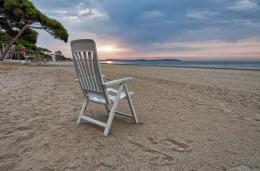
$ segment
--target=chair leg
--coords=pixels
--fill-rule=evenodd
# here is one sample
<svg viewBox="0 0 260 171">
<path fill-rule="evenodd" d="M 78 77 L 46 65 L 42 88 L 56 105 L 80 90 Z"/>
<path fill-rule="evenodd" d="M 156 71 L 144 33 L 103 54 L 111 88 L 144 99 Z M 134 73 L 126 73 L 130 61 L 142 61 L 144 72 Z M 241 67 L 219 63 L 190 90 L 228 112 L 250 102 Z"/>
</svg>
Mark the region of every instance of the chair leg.
<svg viewBox="0 0 260 171">
<path fill-rule="evenodd" d="M 79 116 L 77 121 L 77 125 L 80 124 L 81 118 L 84 114 L 84 110 L 85 111 L 89 100 L 85 99 L 83 103 L 82 104 Z"/>
<path fill-rule="evenodd" d="M 139 121 L 138 120 L 134 107 L 130 96 L 129 96 L 127 84 L 124 84 L 124 92 L 125 90 L 127 100 L 132 114 L 133 115 L 133 119 L 134 119 L 136 124 L 138 124 Z"/>
<path fill-rule="evenodd" d="M 116 96 L 113 104 L 111 109 L 109 113 L 109 117 L 104 131 L 104 135 L 107 136 L 111 126 L 115 113 L 116 110 L 119 102 L 120 96 L 122 92 L 123 88 L 123 86 L 122 84 L 119 88 L 119 89 Z"/>
<path fill-rule="evenodd" d="M 105 104 L 106 111 L 108 112 L 109 115 L 109 111 L 110 111 L 108 107 L 109 106 Z"/>
</svg>

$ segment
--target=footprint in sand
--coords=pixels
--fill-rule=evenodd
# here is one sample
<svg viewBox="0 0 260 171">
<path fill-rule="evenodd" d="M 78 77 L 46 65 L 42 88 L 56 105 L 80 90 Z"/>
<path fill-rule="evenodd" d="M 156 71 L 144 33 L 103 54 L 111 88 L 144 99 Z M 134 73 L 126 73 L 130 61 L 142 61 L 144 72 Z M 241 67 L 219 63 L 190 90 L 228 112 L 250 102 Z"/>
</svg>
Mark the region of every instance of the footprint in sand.
<svg viewBox="0 0 260 171">
<path fill-rule="evenodd" d="M 141 158 L 139 159 L 145 160 L 149 160 L 150 163 L 157 165 L 169 165 L 173 164 L 174 158 L 170 155 L 168 154 L 169 150 L 170 149 L 179 152 L 191 152 L 192 150 L 189 146 L 189 145 L 182 143 L 170 138 L 157 141 L 153 138 L 152 137 L 148 137 L 147 139 L 149 142 L 149 143 L 145 145 L 141 143 L 137 142 L 133 140 L 128 140 L 129 144 L 130 143 L 142 151 L 144 151 L 138 155 L 137 156 Z M 164 150 L 167 149 L 167 152 Z M 134 154 L 138 154 L 138 153 L 134 153 Z"/>
<path fill-rule="evenodd" d="M 113 170 L 112 167 L 113 169 L 113 165 L 110 165 L 103 162 L 100 163 L 96 166 L 97 170 Z"/>
<path fill-rule="evenodd" d="M 17 127 L 16 130 L 24 131 L 29 130 L 31 130 L 33 128 L 29 126 L 19 126 L 21 127 Z"/>
<path fill-rule="evenodd" d="M 5 159 L 17 158 L 20 157 L 16 154 L 3 154 L 5 155 L 0 155 L 0 159 L 2 159 L 0 160 Z"/>
<path fill-rule="evenodd" d="M 167 147 L 174 150 L 174 151 L 181 152 L 191 152 L 192 150 L 189 145 L 188 145 L 184 143 L 179 142 L 173 139 L 163 139 L 165 140 L 161 141 L 162 144 Z"/>
<path fill-rule="evenodd" d="M 161 145 L 166 148 L 169 148 L 175 150 L 173 151 L 182 152 L 191 152 L 192 150 L 189 145 L 179 142 L 173 139 L 168 138 L 160 141 L 159 142 L 150 137 L 146 138 L 151 142 L 149 143 L 156 145 L 156 144 Z"/>
<path fill-rule="evenodd" d="M 147 138 L 150 142 L 150 143 L 154 144 L 158 144 L 157 143 L 153 138 L 149 137 Z"/>
<path fill-rule="evenodd" d="M 137 142 L 136 142 L 132 140 L 128 140 L 128 142 L 129 142 L 135 146 L 142 150 L 142 153 L 135 153 L 133 154 L 138 154 L 138 157 L 143 160 L 146 160 L 155 165 L 171 165 L 173 163 L 174 159 L 173 157 L 165 153 L 160 150 L 157 149 L 152 146 L 146 146 Z"/>
<path fill-rule="evenodd" d="M 227 171 L 249 171 L 253 170 L 249 167 L 245 165 L 241 165 L 227 169 Z"/>
</svg>

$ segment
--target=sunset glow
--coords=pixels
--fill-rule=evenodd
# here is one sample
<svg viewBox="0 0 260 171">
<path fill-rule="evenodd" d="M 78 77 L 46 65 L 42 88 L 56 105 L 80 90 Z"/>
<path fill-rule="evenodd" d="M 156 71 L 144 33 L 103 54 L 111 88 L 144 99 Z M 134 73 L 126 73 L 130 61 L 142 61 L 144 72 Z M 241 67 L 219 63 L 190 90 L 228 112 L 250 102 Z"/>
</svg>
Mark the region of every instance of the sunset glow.
<svg viewBox="0 0 260 171">
<path fill-rule="evenodd" d="M 230 1 L 226 0 L 216 1 L 186 1 L 141 1 L 137 3 L 127 0 L 123 2 L 116 0 L 111 3 L 104 1 L 93 1 L 87 0 L 74 3 L 67 0 L 61 2 L 57 0 L 48 1 L 34 0 L 36 6 L 49 16 L 57 19 L 62 22 L 69 32 L 70 36 L 69 41 L 77 39 L 89 38 L 95 40 L 97 45 L 99 57 L 102 59 L 129 59 L 175 58 L 186 60 L 260 60 L 260 22 L 256 13 L 260 11 L 260 4 L 254 0 L 238 0 Z M 70 43 L 65 44 L 60 41 L 54 39 L 42 30 L 39 35 L 38 45 L 54 51 L 61 50 L 67 57 L 71 57 Z"/>
<path fill-rule="evenodd" d="M 99 52 L 112 53 L 119 52 L 123 52 L 127 50 L 125 49 L 120 48 L 110 45 L 104 45 L 106 46 L 101 46 L 99 47 L 98 45 L 97 49 Z"/>
<path fill-rule="evenodd" d="M 98 48 L 98 51 L 112 53 L 110 52 L 114 52 L 118 49 L 113 48 L 115 47 L 109 46 L 105 46 Z"/>
</svg>

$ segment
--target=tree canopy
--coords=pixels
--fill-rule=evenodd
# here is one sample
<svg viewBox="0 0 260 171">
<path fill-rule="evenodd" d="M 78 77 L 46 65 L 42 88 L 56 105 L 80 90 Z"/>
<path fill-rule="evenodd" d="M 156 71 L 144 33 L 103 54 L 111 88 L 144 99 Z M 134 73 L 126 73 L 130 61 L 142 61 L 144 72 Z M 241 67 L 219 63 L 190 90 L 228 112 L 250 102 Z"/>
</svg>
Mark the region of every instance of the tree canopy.
<svg viewBox="0 0 260 171">
<path fill-rule="evenodd" d="M 54 51 L 56 52 L 54 53 L 57 61 L 67 61 L 72 60 L 70 58 L 66 58 L 59 49 L 58 51 Z"/>
<path fill-rule="evenodd" d="M 54 19 L 49 18 L 35 7 L 31 1 L 27 0 L 0 0 L 0 43 L 5 44 L 9 43 L 9 47 L 4 51 L 6 51 L 16 40 L 17 44 L 22 44 L 26 47 L 31 49 L 35 49 L 38 36 L 38 32 L 32 29 L 34 28 L 39 29 L 43 29 L 55 38 L 67 42 L 69 37 L 67 30 L 63 27 L 61 23 Z M 11 38 L 13 40 L 10 42 Z"/>
<path fill-rule="evenodd" d="M 62 25 L 62 24 L 55 20 L 48 17 L 38 10 L 33 4 L 33 3 L 28 0 L 0 0 L 0 14 L 1 12 L 0 21 L 0 29 L 2 29 L 10 32 L 21 29 L 22 26 L 26 24 L 37 24 L 41 25 L 44 30 L 45 30 L 54 37 L 63 41 L 66 42 L 68 41 L 68 35 L 67 31 Z"/>
</svg>

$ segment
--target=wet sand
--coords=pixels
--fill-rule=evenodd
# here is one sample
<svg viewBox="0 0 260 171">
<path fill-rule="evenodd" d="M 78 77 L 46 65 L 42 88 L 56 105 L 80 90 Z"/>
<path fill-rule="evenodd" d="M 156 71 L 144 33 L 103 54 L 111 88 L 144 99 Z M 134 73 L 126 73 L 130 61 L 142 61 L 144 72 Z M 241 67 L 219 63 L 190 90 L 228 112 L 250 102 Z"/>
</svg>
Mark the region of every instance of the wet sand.
<svg viewBox="0 0 260 171">
<path fill-rule="evenodd" d="M 102 128 L 86 123 L 75 125 L 78 115 L 83 96 L 72 65 L 60 66 L 28 66 L 22 65 L 12 66 L 0 64 L 0 170 L 151 170 L 209 171 L 222 170 L 260 170 L 260 71 L 212 69 L 178 68 L 107 65 L 102 65 L 103 72 L 109 80 L 130 76 L 135 78 L 129 82 L 129 90 L 136 93 L 133 100 L 141 124 L 135 125 L 132 120 L 117 116 L 114 120 L 109 136 L 104 137 Z M 107 115 L 104 107 L 91 103 L 87 112 L 102 120 L 106 119 Z M 127 102 L 119 103 L 121 110 L 127 112 Z"/>
</svg>

